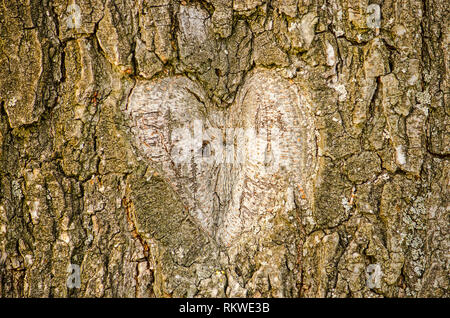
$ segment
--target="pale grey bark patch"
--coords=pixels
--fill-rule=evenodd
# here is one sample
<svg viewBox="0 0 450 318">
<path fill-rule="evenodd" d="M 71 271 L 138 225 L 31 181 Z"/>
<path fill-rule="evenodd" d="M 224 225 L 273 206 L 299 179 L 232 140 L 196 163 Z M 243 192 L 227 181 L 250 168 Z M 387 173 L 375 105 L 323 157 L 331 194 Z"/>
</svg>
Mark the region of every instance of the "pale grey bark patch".
<svg viewBox="0 0 450 318">
<path fill-rule="evenodd" d="M 182 77 L 168 78 L 159 81 L 138 83 L 131 93 L 126 111 L 130 115 L 137 146 L 151 162 L 158 164 L 188 206 L 191 213 L 206 231 L 224 245 L 229 246 L 244 233 L 256 234 L 271 223 L 273 216 L 296 208 L 295 197 L 299 200 L 306 195 L 312 196 L 312 180 L 316 165 L 315 160 L 316 149 L 313 122 L 309 107 L 297 88 L 274 72 L 257 71 L 248 77 L 235 103 L 230 109 L 230 114 L 219 109 L 210 117 L 211 106 L 201 89 L 190 80 Z M 213 151 L 214 155 L 210 157 L 209 151 Z M 206 145 L 209 150 L 205 153 Z"/>
</svg>

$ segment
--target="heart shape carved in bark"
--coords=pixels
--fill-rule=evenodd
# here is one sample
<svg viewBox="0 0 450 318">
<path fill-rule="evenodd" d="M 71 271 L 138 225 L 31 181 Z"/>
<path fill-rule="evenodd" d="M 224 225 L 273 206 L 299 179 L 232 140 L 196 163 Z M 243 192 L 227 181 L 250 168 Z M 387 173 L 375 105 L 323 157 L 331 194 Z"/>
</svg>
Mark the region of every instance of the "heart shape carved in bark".
<svg viewBox="0 0 450 318">
<path fill-rule="evenodd" d="M 249 75 L 238 93 L 234 103 L 227 109 L 215 109 L 199 84 L 183 76 L 169 77 L 153 81 L 141 81 L 137 83 L 130 96 L 127 108 L 135 143 L 149 161 L 160 168 L 166 178 L 171 183 L 201 227 L 221 244 L 229 246 L 241 235 L 255 235 L 271 228 L 271 222 L 277 214 L 292 211 L 301 201 L 306 203 L 311 196 L 316 151 L 313 121 L 307 103 L 295 85 L 274 72 L 266 70 L 256 70 Z"/>
</svg>

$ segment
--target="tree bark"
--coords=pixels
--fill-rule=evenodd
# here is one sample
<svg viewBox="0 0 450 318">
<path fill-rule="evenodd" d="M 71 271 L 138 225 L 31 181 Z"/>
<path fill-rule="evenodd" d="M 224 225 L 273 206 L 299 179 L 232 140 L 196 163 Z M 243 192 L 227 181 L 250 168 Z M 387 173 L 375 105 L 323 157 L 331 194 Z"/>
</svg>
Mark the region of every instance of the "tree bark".
<svg viewBox="0 0 450 318">
<path fill-rule="evenodd" d="M 0 297 L 449 297 L 448 221 L 449 151 L 449 11 L 446 1 L 440 0 L 184 0 L 80 0 L 4 1 L 0 4 L 0 256 Z"/>
</svg>

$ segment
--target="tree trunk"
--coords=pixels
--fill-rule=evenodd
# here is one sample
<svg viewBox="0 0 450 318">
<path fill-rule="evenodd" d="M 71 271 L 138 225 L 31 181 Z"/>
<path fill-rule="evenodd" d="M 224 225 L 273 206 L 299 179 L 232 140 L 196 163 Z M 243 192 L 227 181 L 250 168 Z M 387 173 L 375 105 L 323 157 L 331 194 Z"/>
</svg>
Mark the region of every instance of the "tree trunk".
<svg viewBox="0 0 450 318">
<path fill-rule="evenodd" d="M 448 221 L 449 151 L 449 10 L 444 0 L 184 0 L 78 0 L 2 1 L 0 8 L 0 297 L 449 297 Z"/>
</svg>

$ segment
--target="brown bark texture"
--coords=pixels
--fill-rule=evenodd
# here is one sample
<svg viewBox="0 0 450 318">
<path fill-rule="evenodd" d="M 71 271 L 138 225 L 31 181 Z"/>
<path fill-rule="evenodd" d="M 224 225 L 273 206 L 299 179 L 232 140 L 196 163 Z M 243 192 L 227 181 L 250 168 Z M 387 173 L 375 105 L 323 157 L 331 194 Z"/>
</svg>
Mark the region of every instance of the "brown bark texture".
<svg viewBox="0 0 450 318">
<path fill-rule="evenodd" d="M 450 50 L 449 7 L 446 0 L 2 0 L 0 5 L 0 297 L 449 297 L 449 156 L 450 152 L 449 93 Z"/>
</svg>

